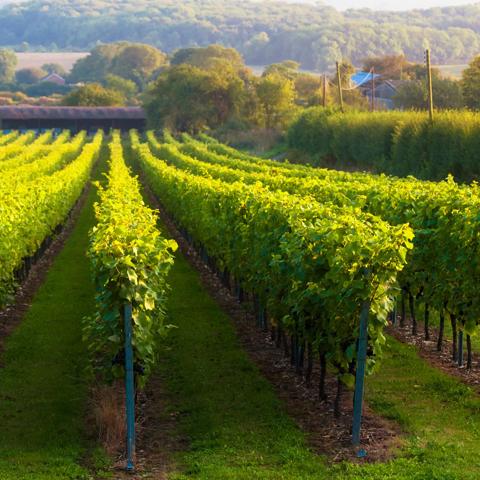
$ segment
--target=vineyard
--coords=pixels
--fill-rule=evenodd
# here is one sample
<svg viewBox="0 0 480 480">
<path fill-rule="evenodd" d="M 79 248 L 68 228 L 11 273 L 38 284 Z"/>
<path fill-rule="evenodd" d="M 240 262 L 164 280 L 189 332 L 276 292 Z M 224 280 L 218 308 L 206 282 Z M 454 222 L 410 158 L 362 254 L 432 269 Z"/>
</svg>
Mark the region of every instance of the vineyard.
<svg viewBox="0 0 480 480">
<path fill-rule="evenodd" d="M 72 134 L 49 131 L 41 134 L 16 132 L 0 135 L 0 265 L 0 412 L 6 423 L 0 438 L 0 479 L 108 478 L 120 468 L 139 472 L 141 478 L 258 479 L 477 479 L 480 472 L 478 457 L 480 399 L 478 395 L 480 305 L 476 284 L 480 277 L 480 194 L 477 184 L 458 184 L 451 177 L 437 182 L 356 172 L 346 172 L 262 159 L 234 149 L 206 135 L 173 137 L 169 132 Z M 402 113 L 387 122 L 382 114 L 371 115 L 369 125 L 353 115 L 320 117 L 312 113 L 310 129 L 328 121 L 337 158 L 359 159 L 378 147 L 376 158 L 384 158 L 385 132 L 396 131 L 395 150 L 407 149 L 405 132 L 423 128 L 424 117 L 405 122 Z M 438 137 L 450 120 L 446 117 L 436 127 Z M 367 129 L 378 136 L 365 143 Z M 348 146 L 367 144 L 356 153 Z"/>
</svg>

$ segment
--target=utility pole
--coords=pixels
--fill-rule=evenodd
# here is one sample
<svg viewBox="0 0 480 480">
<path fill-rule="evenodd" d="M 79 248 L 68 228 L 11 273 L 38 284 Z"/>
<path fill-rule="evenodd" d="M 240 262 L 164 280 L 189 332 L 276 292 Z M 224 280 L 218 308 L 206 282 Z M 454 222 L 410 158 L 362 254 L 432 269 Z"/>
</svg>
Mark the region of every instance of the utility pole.
<svg viewBox="0 0 480 480">
<path fill-rule="evenodd" d="M 372 68 L 371 73 L 372 76 L 371 81 L 371 109 L 373 113 L 375 110 L 375 77 L 374 68 Z"/>
<path fill-rule="evenodd" d="M 344 112 L 343 95 L 342 90 L 341 75 L 340 68 L 340 64 L 337 60 L 336 65 L 337 74 L 338 90 L 339 100 L 340 106 L 342 113 Z"/>
<path fill-rule="evenodd" d="M 432 75 L 431 62 L 430 49 L 427 49 L 425 53 L 426 64 L 427 70 L 427 80 L 428 102 L 428 106 L 430 121 L 433 122 L 434 111 L 433 96 Z"/>
<path fill-rule="evenodd" d="M 327 75 L 325 74 L 323 74 L 322 91 L 322 104 L 324 108 L 327 106 Z"/>
</svg>

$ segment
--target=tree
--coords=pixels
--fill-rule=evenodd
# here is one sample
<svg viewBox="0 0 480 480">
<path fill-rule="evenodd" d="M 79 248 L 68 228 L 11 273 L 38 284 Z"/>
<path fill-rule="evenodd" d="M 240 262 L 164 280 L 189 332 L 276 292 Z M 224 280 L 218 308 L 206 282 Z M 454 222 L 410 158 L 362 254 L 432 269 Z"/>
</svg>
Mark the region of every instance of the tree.
<svg viewBox="0 0 480 480">
<path fill-rule="evenodd" d="M 253 64 L 261 64 L 264 57 L 263 53 L 267 48 L 269 44 L 270 40 L 269 34 L 263 31 L 256 34 L 249 40 L 245 43 L 243 48 L 245 56 L 248 57 L 249 61 Z"/>
<path fill-rule="evenodd" d="M 299 74 L 294 80 L 296 95 L 296 102 L 301 105 L 308 106 L 312 106 L 320 104 L 322 100 L 322 85 L 323 81 L 321 76 L 304 73 L 306 74 Z"/>
<path fill-rule="evenodd" d="M 449 79 L 445 79 L 438 77 L 433 77 L 432 84 L 434 103 L 435 109 L 459 109 L 465 106 L 462 94 L 462 90 L 460 82 Z M 398 108 L 406 109 L 425 110 L 427 107 L 427 102 L 428 96 L 426 82 L 425 80 L 413 80 L 407 82 L 399 87 L 398 91 L 394 98 L 394 105 Z"/>
<path fill-rule="evenodd" d="M 128 44 L 125 42 L 120 42 L 104 45 L 99 45 L 92 50 L 89 55 L 78 60 L 74 65 L 70 74 L 69 79 L 71 83 L 84 82 L 102 82 L 106 76 L 110 71 L 113 58 Z"/>
<path fill-rule="evenodd" d="M 265 127 L 268 129 L 277 127 L 282 128 L 287 124 L 294 111 L 294 102 L 295 94 L 294 85 L 292 81 L 276 73 L 272 73 L 260 79 L 257 85 L 256 91 L 263 111 L 265 122 Z"/>
<path fill-rule="evenodd" d="M 167 128 L 178 131 L 196 132 L 208 125 L 210 116 L 210 107 L 205 96 L 207 89 L 208 73 L 189 65 L 180 65 L 170 69 L 159 76 L 144 98 L 144 107 L 147 113 L 148 123 L 151 128 Z"/>
<path fill-rule="evenodd" d="M 90 106 L 94 107 L 99 106 L 124 106 L 124 98 L 119 92 L 105 88 L 99 84 L 93 83 L 81 87 L 73 91 L 63 99 L 63 105 L 72 106 Z"/>
<path fill-rule="evenodd" d="M 387 79 L 397 79 L 399 80 L 404 78 L 404 73 L 408 71 L 411 63 L 407 61 L 405 55 L 385 55 L 383 56 L 366 58 L 363 62 L 363 71 L 369 72 L 372 68 L 376 74 L 380 74 Z"/>
<path fill-rule="evenodd" d="M 286 60 L 282 62 L 273 64 L 266 67 L 262 75 L 264 77 L 273 74 L 277 74 L 294 82 L 295 92 L 295 101 L 298 105 L 309 106 L 321 103 L 321 93 L 322 79 L 320 76 L 307 73 L 300 72 L 300 63 L 290 60 Z"/>
<path fill-rule="evenodd" d="M 461 84 L 462 84 L 464 99 L 466 104 L 469 108 L 477 110 L 480 109 L 480 55 L 473 59 L 468 68 L 463 72 Z"/>
<path fill-rule="evenodd" d="M 214 128 L 222 125 L 241 111 L 244 99 L 244 84 L 236 72 L 231 68 L 225 68 L 218 70 L 204 70 L 188 64 L 182 64 L 168 69 L 160 75 L 144 96 L 144 106 L 147 113 L 149 124 L 152 128 L 160 128 L 167 127 L 173 130 L 182 131 L 196 132 L 206 127 Z"/>
<path fill-rule="evenodd" d="M 230 119 L 239 115 L 241 109 L 244 101 L 244 93 L 245 85 L 232 64 L 224 60 L 223 62 L 219 59 L 216 64 L 219 68 L 209 71 L 207 96 L 210 100 L 212 106 L 213 124 L 221 125 L 225 123 Z"/>
<path fill-rule="evenodd" d="M 285 60 L 284 62 L 272 64 L 266 67 L 264 71 L 262 76 L 267 76 L 271 74 L 278 74 L 282 76 L 291 80 L 295 80 L 299 75 L 300 63 L 296 62 L 292 60 Z"/>
<path fill-rule="evenodd" d="M 436 77 L 433 77 L 432 84 L 434 99 L 434 104 L 437 109 L 460 109 L 465 107 L 465 102 L 463 95 L 462 87 L 460 82 L 452 79 Z"/>
<path fill-rule="evenodd" d="M 113 74 L 135 82 L 140 89 L 142 89 L 152 74 L 166 63 L 166 55 L 156 48 L 149 45 L 141 44 L 130 44 L 121 49 L 113 58 L 109 71 Z"/>
<path fill-rule="evenodd" d="M 404 77 L 405 79 L 416 80 L 422 80 L 426 81 L 427 77 L 427 68 L 424 64 L 419 64 L 411 63 L 405 70 Z M 435 67 L 431 68 L 433 78 L 441 78 L 441 73 L 439 69 Z"/>
<path fill-rule="evenodd" d="M 404 56 L 419 63 L 423 60 L 423 48 L 427 43 L 434 45 L 432 61 L 436 64 L 464 63 L 480 51 L 480 5 L 406 12 L 379 12 L 366 9 L 338 11 L 322 2 L 314 1 L 278 2 L 246 0 L 188 0 L 183 2 L 143 0 L 128 0 L 113 2 L 83 1 L 23 2 L 21 9 L 15 2 L 0 0 L 6 4 L 0 16 L 0 29 L 3 45 L 19 45 L 28 40 L 38 49 L 84 50 L 97 42 L 105 43 L 119 38 L 135 42 L 140 38 L 167 51 L 173 51 L 184 46 L 205 45 L 212 43 L 235 46 L 252 65 L 264 65 L 290 58 L 301 63 L 303 68 L 328 71 L 341 56 L 349 57 L 355 65 L 360 65 L 365 57 L 375 57 L 391 51 L 394 57 Z"/>
<path fill-rule="evenodd" d="M 54 74 L 54 73 L 64 78 L 67 76 L 67 72 L 62 65 L 55 63 L 49 63 L 42 65 L 41 69 L 45 71 L 49 74 Z"/>
<path fill-rule="evenodd" d="M 135 82 L 138 88 L 142 89 L 153 73 L 166 63 L 166 55 L 154 47 L 148 45 L 137 43 L 120 42 L 96 46 L 88 56 L 77 61 L 74 66 L 70 75 L 70 80 L 72 83 L 81 82 L 104 82 L 107 75 L 112 74 Z"/>
<path fill-rule="evenodd" d="M 15 74 L 15 78 L 17 83 L 22 84 L 34 84 L 39 82 L 43 78 L 47 75 L 47 72 L 41 69 L 37 68 L 23 68 L 25 69 L 18 70 Z"/>
<path fill-rule="evenodd" d="M 0 83 L 9 83 L 13 81 L 15 74 L 15 68 L 18 61 L 16 56 L 14 52 L 3 48 L 0 52 Z"/>
<path fill-rule="evenodd" d="M 207 47 L 201 47 L 180 49 L 175 52 L 171 60 L 172 65 L 188 64 L 203 69 L 212 69 L 218 67 L 218 65 L 227 63 L 231 65 L 234 69 L 238 70 L 244 67 L 244 61 L 240 53 L 236 50 L 232 48 L 228 48 L 215 44 Z"/>
<path fill-rule="evenodd" d="M 133 81 L 111 74 L 106 76 L 104 84 L 108 89 L 116 91 L 122 94 L 122 95 L 128 102 L 132 101 L 138 92 L 137 85 Z"/>
<path fill-rule="evenodd" d="M 425 110 L 427 105 L 427 90 L 424 82 L 417 80 L 413 80 L 407 82 L 399 87 L 396 94 L 393 98 L 394 104 L 396 108 L 404 109 Z"/>
</svg>

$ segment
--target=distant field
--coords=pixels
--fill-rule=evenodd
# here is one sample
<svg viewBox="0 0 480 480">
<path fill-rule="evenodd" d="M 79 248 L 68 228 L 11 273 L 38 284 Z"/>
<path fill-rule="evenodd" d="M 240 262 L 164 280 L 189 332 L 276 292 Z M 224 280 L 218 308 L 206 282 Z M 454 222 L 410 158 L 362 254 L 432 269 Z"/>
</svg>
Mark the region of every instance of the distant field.
<svg viewBox="0 0 480 480">
<path fill-rule="evenodd" d="M 439 69 L 444 77 L 455 79 L 461 79 L 462 73 L 468 66 L 467 64 L 458 64 L 456 65 L 435 65 L 435 68 Z M 262 75 L 266 67 L 265 65 L 248 65 L 255 75 Z M 301 70 L 302 72 L 309 73 L 316 75 L 320 75 L 320 72 L 309 70 Z M 359 70 L 361 70 L 361 64 L 356 67 Z"/>
<path fill-rule="evenodd" d="M 439 65 L 437 66 L 445 77 L 447 77 L 455 79 L 459 79 L 462 75 L 462 72 L 469 66 L 466 64 L 462 64 L 460 65 Z"/>
<path fill-rule="evenodd" d="M 18 61 L 17 69 L 28 68 L 38 68 L 47 63 L 57 63 L 63 66 L 68 71 L 70 71 L 74 63 L 79 59 L 88 55 L 88 52 L 42 52 L 40 53 L 26 52 L 24 53 L 17 53 Z"/>
<path fill-rule="evenodd" d="M 88 52 L 45 52 L 41 53 L 27 52 L 25 53 L 17 53 L 18 61 L 17 69 L 39 67 L 46 63 L 57 63 L 63 66 L 68 71 L 70 71 L 74 63 L 79 59 L 83 58 L 88 55 Z M 463 71 L 468 65 L 464 64 L 457 65 L 436 65 L 436 67 L 440 69 L 444 76 L 456 79 L 460 78 Z M 250 65 L 250 67 L 256 75 L 261 75 L 265 69 L 265 65 Z M 319 74 L 320 73 L 308 70 L 301 70 L 307 73 Z"/>
</svg>

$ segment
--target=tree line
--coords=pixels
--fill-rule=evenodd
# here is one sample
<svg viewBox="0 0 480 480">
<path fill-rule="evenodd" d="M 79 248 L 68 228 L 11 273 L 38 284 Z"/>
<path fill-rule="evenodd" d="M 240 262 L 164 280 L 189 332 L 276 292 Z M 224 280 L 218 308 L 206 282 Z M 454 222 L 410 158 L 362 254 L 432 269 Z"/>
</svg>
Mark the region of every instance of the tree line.
<svg viewBox="0 0 480 480">
<path fill-rule="evenodd" d="M 75 64 L 70 76 L 73 81 L 94 81 L 99 83 L 87 86 L 91 94 L 102 85 L 111 91 L 112 98 L 119 94 L 125 98 L 135 98 L 135 92 L 140 92 L 138 98 L 146 110 L 151 127 L 196 132 L 205 129 L 227 128 L 239 130 L 253 128 L 284 130 L 301 111 L 308 107 L 322 105 L 335 109 L 339 103 L 338 77 L 334 74 L 325 77 L 301 71 L 298 62 L 288 60 L 267 66 L 261 76 L 257 76 L 247 67 L 241 54 L 234 49 L 217 45 L 180 49 L 168 56 L 150 46 L 122 43 L 98 46 L 86 57 Z M 426 67 L 422 64 L 411 62 L 403 54 L 364 58 L 362 70 L 377 72 L 382 80 L 397 81 L 398 88 L 393 102 L 398 109 L 424 110 L 427 102 Z M 436 109 L 480 109 L 480 56 L 476 56 L 465 71 L 460 81 L 444 78 L 438 69 L 433 69 L 433 86 Z M 345 61 L 340 64 L 340 80 L 346 109 L 368 110 L 370 106 L 367 98 L 357 89 L 351 87 L 351 76 L 356 70 L 351 63 Z M 65 101 L 77 104 L 80 90 L 72 93 Z M 322 88 L 325 80 L 328 88 Z"/>
<path fill-rule="evenodd" d="M 358 66 L 364 56 L 377 56 L 387 52 L 402 54 L 415 61 L 421 61 L 423 47 L 435 46 L 433 62 L 439 64 L 464 63 L 480 50 L 480 5 L 400 12 L 378 12 L 367 10 L 352 10 L 340 12 L 331 7 L 320 4 L 293 4 L 277 1 L 264 2 L 229 0 L 187 0 L 180 2 L 172 0 L 129 0 L 105 3 L 97 0 L 52 0 L 48 2 L 36 1 L 7 5 L 0 9 L 0 45 L 25 49 L 66 50 L 91 50 L 98 42 L 111 43 L 123 40 L 148 43 L 166 52 L 190 46 L 205 46 L 216 43 L 235 48 L 242 53 L 247 63 L 263 65 L 280 62 L 288 58 L 299 62 L 303 68 L 325 71 L 339 58 L 346 58 Z"/>
<path fill-rule="evenodd" d="M 334 74 L 325 77 L 302 71 L 298 62 L 288 60 L 267 66 L 259 77 L 247 67 L 241 54 L 234 49 L 216 45 L 179 49 L 170 56 L 150 45 L 119 42 L 95 47 L 87 56 L 77 61 L 67 78 L 70 84 L 76 85 L 62 100 L 62 104 L 74 106 L 107 106 L 144 105 L 151 128 L 168 128 L 175 131 L 196 132 L 205 129 L 245 130 L 259 128 L 282 132 L 300 112 L 308 107 L 321 105 L 337 109 L 339 102 L 338 76 Z M 425 65 L 408 61 L 403 54 L 364 58 L 362 68 L 380 75 L 380 81 L 396 82 L 397 92 L 393 100 L 398 109 L 425 110 L 427 98 Z M 476 56 L 464 72 L 462 80 L 458 81 L 442 77 L 438 69 L 433 69 L 433 85 L 435 105 L 438 109 L 480 109 L 480 56 Z M 48 71 L 66 74 L 53 64 L 45 65 L 40 73 L 35 69 L 23 69 L 15 72 L 16 56 L 9 50 L 0 50 L 0 82 L 30 82 Z M 369 100 L 357 88 L 352 88 L 351 77 L 356 70 L 351 63 L 345 61 L 340 64 L 340 79 L 345 107 L 351 110 L 369 110 Z"/>
</svg>

